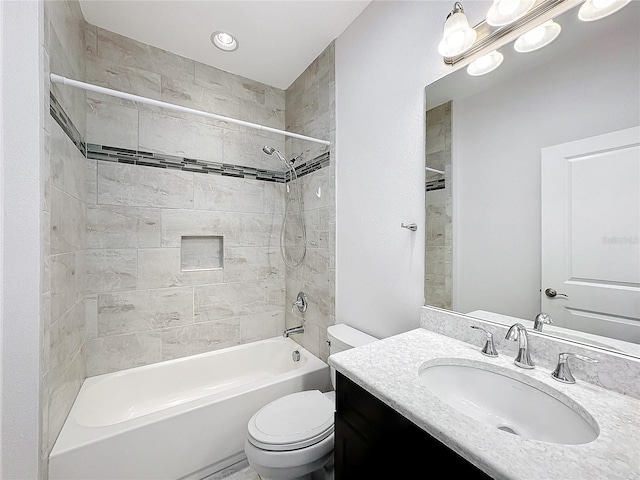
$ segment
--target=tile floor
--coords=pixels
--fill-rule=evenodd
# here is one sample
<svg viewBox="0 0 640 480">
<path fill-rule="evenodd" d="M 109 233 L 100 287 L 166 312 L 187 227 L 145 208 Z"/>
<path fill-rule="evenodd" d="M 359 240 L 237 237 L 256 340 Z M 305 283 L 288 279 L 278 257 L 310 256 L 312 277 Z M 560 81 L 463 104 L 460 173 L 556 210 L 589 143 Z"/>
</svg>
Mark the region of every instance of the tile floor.
<svg viewBox="0 0 640 480">
<path fill-rule="evenodd" d="M 204 480 L 261 480 L 261 478 L 249 465 L 246 459 L 221 471 L 201 479 Z M 331 461 L 330 464 L 325 467 L 326 480 L 334 480 L 333 469 L 333 464 Z"/>
</svg>

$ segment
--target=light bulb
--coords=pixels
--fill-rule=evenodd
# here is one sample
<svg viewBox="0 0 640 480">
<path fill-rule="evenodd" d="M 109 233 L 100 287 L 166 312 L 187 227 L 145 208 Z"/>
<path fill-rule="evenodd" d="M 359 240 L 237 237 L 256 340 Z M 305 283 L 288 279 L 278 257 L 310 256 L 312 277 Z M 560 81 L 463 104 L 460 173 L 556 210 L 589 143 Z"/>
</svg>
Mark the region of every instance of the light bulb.
<svg viewBox="0 0 640 480">
<path fill-rule="evenodd" d="M 499 51 L 494 50 L 470 63 L 467 68 L 467 73 L 472 76 L 478 76 L 486 74 L 494 70 L 500 66 L 504 59 L 503 55 Z"/>
<path fill-rule="evenodd" d="M 521 18 L 533 7 L 535 0 L 494 0 L 487 14 L 486 19 L 487 23 L 492 26 L 501 26 L 509 24 Z"/>
<path fill-rule="evenodd" d="M 469 27 L 468 21 L 460 4 L 456 3 L 453 11 L 448 17 L 445 23 L 442 39 L 438 46 L 438 52 L 444 57 L 453 57 L 462 53 L 470 48 L 475 41 L 477 35 L 474 29 Z"/>
<path fill-rule="evenodd" d="M 601 9 L 608 8 L 613 4 L 614 4 L 616 0 L 592 0 L 593 6 L 598 9 Z"/>
<path fill-rule="evenodd" d="M 561 31 L 561 26 L 552 20 L 546 22 L 521 35 L 514 43 L 514 49 L 518 52 L 525 53 L 537 50 L 549 44 L 557 38 Z"/>
<path fill-rule="evenodd" d="M 628 4 L 632 0 L 586 0 L 581 6 L 578 13 L 579 19 L 583 21 L 592 21 L 600 19 L 612 14 L 618 11 Z"/>
<path fill-rule="evenodd" d="M 501 0 L 497 5 L 498 12 L 502 15 L 506 16 L 511 15 L 516 11 L 520 3 L 520 0 Z"/>
<path fill-rule="evenodd" d="M 227 45 L 233 43 L 233 37 L 230 35 L 226 33 L 219 33 L 218 36 L 219 41 Z"/>
</svg>

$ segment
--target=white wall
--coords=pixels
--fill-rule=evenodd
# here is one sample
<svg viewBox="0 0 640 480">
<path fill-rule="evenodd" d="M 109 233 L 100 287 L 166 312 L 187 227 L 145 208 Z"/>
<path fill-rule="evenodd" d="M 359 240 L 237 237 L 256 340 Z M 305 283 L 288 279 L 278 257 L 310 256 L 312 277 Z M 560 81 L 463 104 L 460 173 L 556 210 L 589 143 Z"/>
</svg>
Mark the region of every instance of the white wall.
<svg viewBox="0 0 640 480">
<path fill-rule="evenodd" d="M 0 60 L 0 91 L 1 115 L 0 146 L 2 169 L 1 179 L 2 235 L 1 251 L 2 267 L 2 306 L 0 351 L 1 355 L 0 412 L 0 477 L 4 480 L 38 479 L 39 447 L 39 372 L 40 332 L 39 309 L 40 235 L 39 217 L 40 203 L 39 169 L 40 157 L 40 106 L 39 59 L 41 3 L 34 1 L 17 2 L 3 2 L 0 11 Z"/>
<path fill-rule="evenodd" d="M 337 129 L 336 218 L 336 322 L 351 325 L 377 337 L 390 336 L 419 326 L 419 309 L 423 304 L 425 212 L 424 197 L 425 166 L 424 161 L 424 87 L 447 71 L 436 50 L 444 20 L 454 3 L 438 1 L 414 2 L 374 1 L 336 41 L 336 125 Z M 403 223 L 417 223 L 418 229 L 415 233 L 399 226 Z"/>
</svg>

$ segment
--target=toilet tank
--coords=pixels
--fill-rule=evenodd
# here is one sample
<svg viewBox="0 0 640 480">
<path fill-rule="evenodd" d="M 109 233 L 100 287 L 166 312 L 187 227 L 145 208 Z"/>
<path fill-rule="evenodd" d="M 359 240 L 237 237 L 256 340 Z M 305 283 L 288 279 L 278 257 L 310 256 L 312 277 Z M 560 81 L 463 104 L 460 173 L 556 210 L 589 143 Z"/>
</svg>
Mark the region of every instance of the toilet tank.
<svg viewBox="0 0 640 480">
<path fill-rule="evenodd" d="M 329 349 L 330 355 L 353 348 L 370 343 L 379 339 L 345 324 L 336 324 L 328 327 L 327 331 L 329 343 Z M 333 388 L 335 389 L 335 369 L 331 366 L 331 380 Z"/>
</svg>

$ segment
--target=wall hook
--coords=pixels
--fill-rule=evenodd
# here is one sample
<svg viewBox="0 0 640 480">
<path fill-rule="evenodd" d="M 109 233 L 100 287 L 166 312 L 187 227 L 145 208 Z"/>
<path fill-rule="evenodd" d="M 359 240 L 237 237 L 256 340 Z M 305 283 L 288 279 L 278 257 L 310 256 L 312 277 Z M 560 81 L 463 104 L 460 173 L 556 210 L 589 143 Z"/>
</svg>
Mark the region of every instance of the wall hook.
<svg viewBox="0 0 640 480">
<path fill-rule="evenodd" d="M 414 223 L 407 224 L 403 223 L 401 225 L 402 228 L 406 228 L 412 231 L 416 231 L 417 229 L 417 225 Z"/>
</svg>

